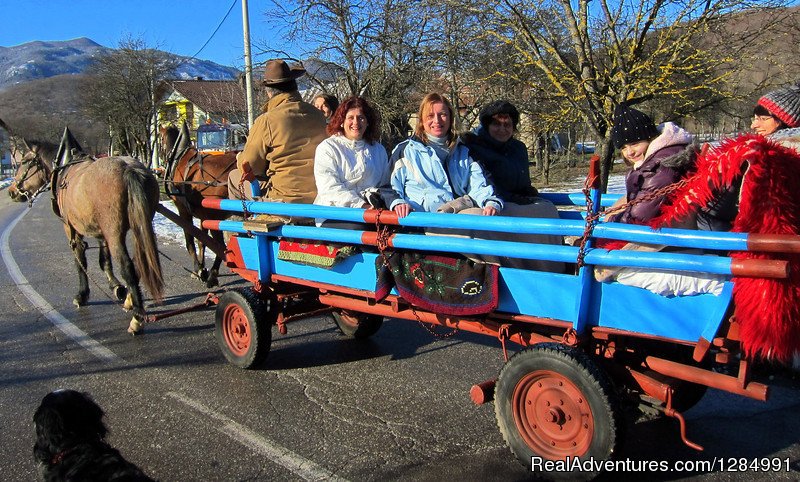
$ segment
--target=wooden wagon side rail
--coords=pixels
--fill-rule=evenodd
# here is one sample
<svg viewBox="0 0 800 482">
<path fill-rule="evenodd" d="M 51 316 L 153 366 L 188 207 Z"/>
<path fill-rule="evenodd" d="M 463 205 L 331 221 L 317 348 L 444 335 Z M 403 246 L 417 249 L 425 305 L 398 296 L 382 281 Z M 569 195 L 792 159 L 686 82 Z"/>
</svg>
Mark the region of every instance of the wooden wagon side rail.
<svg viewBox="0 0 800 482">
<path fill-rule="evenodd" d="M 697 271 L 724 275 L 784 278 L 788 277 L 788 262 L 784 260 L 752 259 L 743 260 L 720 256 L 710 256 L 665 252 L 634 252 L 621 250 L 587 249 L 584 260 L 587 264 L 603 266 L 622 266 L 674 270 Z M 542 259 L 565 262 L 575 262 L 579 253 L 579 247 L 448 237 L 446 243 L 442 243 L 442 236 L 432 238 L 416 234 L 395 233 L 385 238 L 389 247 L 414 250 L 424 250 L 506 256 L 527 259 Z M 358 245 L 378 246 L 378 236 L 375 232 L 304 226 L 285 225 L 257 235 L 336 242 Z M 248 233 L 243 221 L 203 221 L 202 228 Z M 480 222 L 495 221 L 481 216 Z M 464 218 L 477 218 L 477 216 L 460 216 Z M 521 221 L 538 221 L 533 219 Z"/>
<path fill-rule="evenodd" d="M 245 208 L 249 213 L 326 219 L 371 224 L 379 220 L 381 224 L 401 226 L 462 229 L 532 234 L 583 236 L 586 224 L 578 220 L 560 219 L 512 218 L 502 216 L 482 217 L 458 216 L 435 213 L 414 212 L 400 220 L 394 212 L 385 210 L 333 207 L 315 205 L 212 199 L 205 199 L 202 205 L 207 208 L 242 213 Z M 791 235 L 724 232 L 715 232 L 670 228 L 655 230 L 645 226 L 616 223 L 600 223 L 593 230 L 593 237 L 649 244 L 657 244 L 682 248 L 693 248 L 724 251 L 751 251 L 793 253 L 800 252 L 800 236 Z M 222 225 L 234 228 L 236 224 Z"/>
</svg>

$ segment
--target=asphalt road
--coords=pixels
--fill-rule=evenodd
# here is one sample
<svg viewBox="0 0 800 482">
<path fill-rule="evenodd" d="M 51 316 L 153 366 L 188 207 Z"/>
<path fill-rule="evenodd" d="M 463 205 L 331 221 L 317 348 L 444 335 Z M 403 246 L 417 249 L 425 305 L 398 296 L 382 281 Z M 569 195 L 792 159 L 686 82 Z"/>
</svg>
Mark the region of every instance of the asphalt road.
<svg viewBox="0 0 800 482">
<path fill-rule="evenodd" d="M 78 310 L 71 305 L 78 281 L 60 222 L 50 212 L 48 199 L 41 199 L 19 219 L 28 206 L 10 203 L 0 191 L 0 242 L 4 265 L 0 272 L 0 421 L 4 451 L 0 452 L 0 479 L 7 481 L 37 481 L 31 450 L 33 443 L 32 415 L 43 395 L 58 387 L 89 391 L 105 410 L 111 433 L 109 441 L 153 477 L 165 481 L 305 480 L 524 480 L 531 475 L 508 451 L 497 428 L 492 404 L 474 406 L 467 395 L 471 384 L 495 377 L 502 365 L 502 353 L 495 339 L 466 334 L 439 341 L 415 323 L 389 319 L 372 339 L 359 343 L 341 337 L 330 318 L 324 316 L 292 323 L 286 336 L 274 332 L 272 349 L 264 369 L 244 371 L 227 364 L 215 343 L 213 310 L 208 309 L 177 316 L 145 327 L 146 334 L 133 338 L 125 332 L 130 316 L 109 298 L 93 249 L 88 252 L 93 291 L 90 305 Z M 788 460 L 789 472 L 725 472 L 718 469 L 689 473 L 614 473 L 602 477 L 611 480 L 630 477 L 649 480 L 800 480 L 800 381 L 781 373 L 772 380 L 771 400 L 765 404 L 711 390 L 696 407 L 686 413 L 689 438 L 707 448 L 699 453 L 681 444 L 675 420 L 656 419 L 631 426 L 618 459 L 635 461 L 709 461 L 734 457 Z M 164 306 L 147 305 L 153 313 L 201 302 L 207 290 L 183 270 L 190 262 L 180 246 L 161 244 L 167 289 Z M 53 319 L 76 326 L 88 336 L 79 343 L 57 327 Z M 239 278 L 224 271 L 221 290 L 244 285 Z"/>
</svg>

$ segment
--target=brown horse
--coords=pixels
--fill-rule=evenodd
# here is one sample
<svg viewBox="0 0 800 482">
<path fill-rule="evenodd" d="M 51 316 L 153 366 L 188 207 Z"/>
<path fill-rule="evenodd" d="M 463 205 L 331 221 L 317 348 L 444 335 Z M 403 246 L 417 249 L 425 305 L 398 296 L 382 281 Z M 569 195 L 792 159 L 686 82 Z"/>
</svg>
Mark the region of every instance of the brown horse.
<svg viewBox="0 0 800 482">
<path fill-rule="evenodd" d="M 134 312 L 127 332 L 134 334 L 139 332 L 145 314 L 139 282 L 139 277 L 156 300 L 161 301 L 163 294 L 163 279 L 152 222 L 159 199 L 158 181 L 152 173 L 136 159 L 129 157 L 110 157 L 95 159 L 83 153 L 69 130 L 65 129 L 64 135 L 53 165 L 43 159 L 39 151 L 31 150 L 24 154 L 12 186 L 16 195 L 9 191 L 13 199 L 21 201 L 43 191 L 49 183 L 53 194 L 53 209 L 61 219 L 74 256 L 79 278 L 79 290 L 72 302 L 79 307 L 85 305 L 89 296 L 85 235 L 99 239 L 100 263 L 116 296 L 125 300 L 124 307 Z M 134 259 L 132 263 L 125 242 L 128 229 L 133 231 Z M 120 269 L 125 289 L 113 274 L 112 259 Z"/>
<path fill-rule="evenodd" d="M 9 136 L 9 146 L 11 154 L 11 158 L 13 166 L 19 166 L 26 154 L 32 151 L 39 154 L 47 163 L 51 164 L 57 152 L 58 145 L 48 141 L 43 141 L 23 138 L 14 134 L 10 127 L 0 118 L 0 128 L 5 129 Z M 15 191 L 13 184 L 9 190 L 9 194 L 13 197 L 22 194 Z M 31 176 L 35 173 L 29 173 Z"/>
<path fill-rule="evenodd" d="M 201 204 L 204 198 L 228 199 L 228 189 L 227 182 L 229 172 L 236 168 L 236 154 L 232 152 L 215 155 L 203 155 L 192 145 L 188 128 L 185 121 L 179 131 L 174 127 L 165 134 L 165 144 L 169 152 L 165 176 L 165 191 L 173 200 L 180 216 L 187 224 L 192 223 L 192 218 L 218 220 L 224 220 L 230 215 L 222 211 L 204 208 Z M 194 275 L 206 283 L 208 288 L 218 285 L 218 273 L 222 258 L 218 253 L 209 272 L 205 267 L 205 246 L 200 239 L 196 239 L 188 230 L 184 230 L 186 248 L 192 258 L 194 265 Z M 224 241 L 222 231 L 204 231 L 220 244 L 224 246 Z"/>
</svg>

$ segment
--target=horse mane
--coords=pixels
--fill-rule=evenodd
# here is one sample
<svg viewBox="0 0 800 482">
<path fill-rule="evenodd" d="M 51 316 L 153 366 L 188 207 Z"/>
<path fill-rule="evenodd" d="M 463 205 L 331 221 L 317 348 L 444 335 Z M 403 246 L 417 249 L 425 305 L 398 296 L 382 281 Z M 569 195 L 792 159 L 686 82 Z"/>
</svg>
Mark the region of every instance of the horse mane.
<svg viewBox="0 0 800 482">
<path fill-rule="evenodd" d="M 56 155 L 58 151 L 59 145 L 49 141 L 45 141 L 36 139 L 25 139 L 26 143 L 32 148 L 30 149 L 38 148 L 38 150 L 40 157 L 51 165 L 52 165 Z"/>
</svg>

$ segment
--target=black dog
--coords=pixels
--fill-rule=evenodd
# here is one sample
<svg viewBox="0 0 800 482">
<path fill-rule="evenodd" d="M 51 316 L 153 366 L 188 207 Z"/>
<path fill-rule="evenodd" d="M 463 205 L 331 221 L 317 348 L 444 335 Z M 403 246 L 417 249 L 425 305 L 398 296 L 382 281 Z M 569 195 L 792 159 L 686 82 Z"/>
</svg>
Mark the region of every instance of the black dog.
<svg viewBox="0 0 800 482">
<path fill-rule="evenodd" d="M 92 399 L 88 393 L 83 393 L 72 390 L 57 390 L 44 397 L 34 416 L 36 438 L 33 453 L 45 481 L 153 481 L 137 467 L 124 459 L 118 451 L 104 441 L 108 431 L 103 421 L 104 412 Z"/>
</svg>

